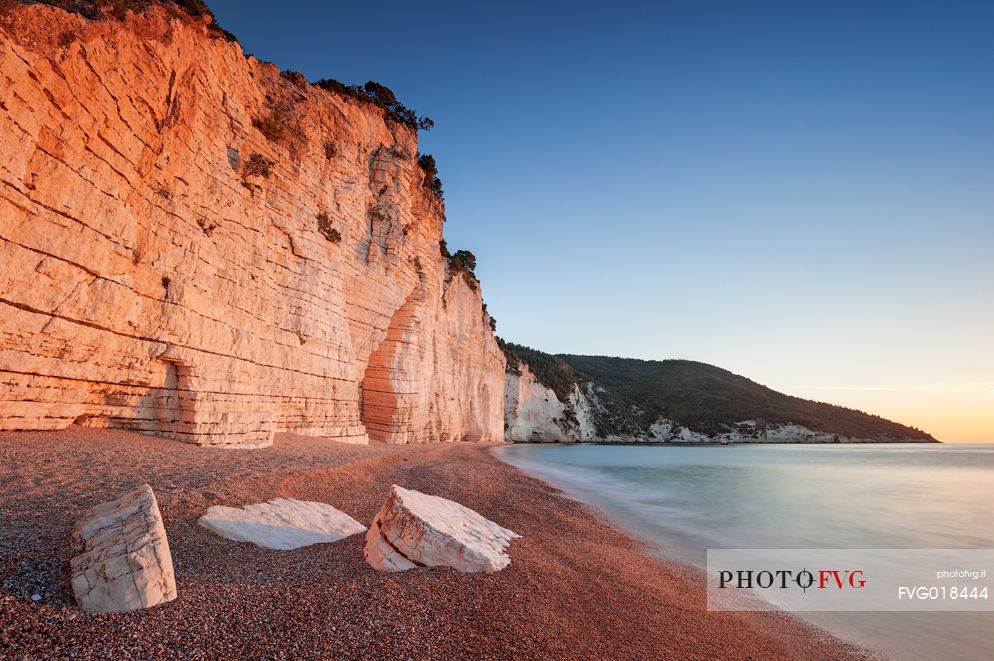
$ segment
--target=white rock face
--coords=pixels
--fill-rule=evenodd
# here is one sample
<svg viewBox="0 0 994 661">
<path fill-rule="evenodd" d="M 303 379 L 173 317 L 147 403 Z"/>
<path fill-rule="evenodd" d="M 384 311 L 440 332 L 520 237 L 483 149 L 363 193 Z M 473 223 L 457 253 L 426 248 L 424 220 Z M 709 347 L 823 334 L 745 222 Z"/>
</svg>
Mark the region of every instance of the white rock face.
<svg viewBox="0 0 994 661">
<path fill-rule="evenodd" d="M 567 442 L 597 439 L 597 434 L 594 421 L 598 404 L 595 393 L 588 387 L 584 392 L 576 383 L 564 402 L 559 399 L 555 392 L 539 382 L 525 362 L 518 365 L 518 372 L 507 372 L 505 379 L 504 410 L 506 440 L 524 442 Z"/>
<path fill-rule="evenodd" d="M 595 410 L 597 402 L 591 397 L 596 394 L 591 391 L 590 384 L 586 384 L 588 392 L 584 393 L 575 385 L 573 390 L 568 397 L 567 406 L 571 407 L 575 416 L 578 436 L 580 440 L 594 440 L 598 437 L 595 425 Z"/>
<path fill-rule="evenodd" d="M 671 442 L 703 443 L 712 442 L 715 440 L 706 434 L 700 432 L 696 432 L 686 427 L 682 427 L 677 434 L 676 432 L 670 439 Z"/>
<path fill-rule="evenodd" d="M 860 439 L 851 439 L 847 437 L 825 432 L 810 429 L 802 425 L 794 424 L 762 424 L 754 420 L 735 422 L 733 430 L 718 435 L 715 440 L 731 443 L 823 443 L 846 442 L 860 442 Z"/>
<path fill-rule="evenodd" d="M 671 439 L 675 424 L 673 421 L 666 419 L 660 419 L 650 425 L 648 430 L 650 438 L 653 440 L 667 441 Z"/>
<path fill-rule="evenodd" d="M 822 432 L 812 430 L 802 425 L 788 424 L 786 425 L 771 425 L 766 428 L 764 438 L 765 442 L 817 442 L 821 443 L 830 442 L 834 439 L 834 435 Z"/>
<path fill-rule="evenodd" d="M 504 407 L 506 428 L 505 437 L 509 440 L 521 441 L 548 442 L 570 440 L 558 422 L 563 418 L 565 406 L 558 398 L 554 392 L 537 381 L 527 364 L 521 362 L 518 373 L 507 373 L 505 380 Z"/>
<path fill-rule="evenodd" d="M 227 539 L 249 542 L 265 548 L 277 550 L 290 550 L 318 543 L 333 542 L 367 530 L 364 526 L 345 513 L 325 503 L 276 498 L 264 503 L 247 505 L 242 508 L 222 506 L 210 506 L 206 515 L 197 520 L 200 525 Z"/>
<path fill-rule="evenodd" d="M 448 566 L 462 572 L 495 572 L 507 566 L 511 561 L 505 550 L 512 540 L 521 536 L 483 517 L 478 513 L 450 500 L 393 485 L 391 492 L 383 506 L 374 518 L 367 534 L 364 554 L 367 562 L 376 569 L 386 571 L 401 571 L 420 566 Z"/>
<path fill-rule="evenodd" d="M 78 604 L 83 610 L 101 612 L 120 612 L 149 607 L 175 599 L 177 595 L 172 560 L 160 512 L 152 489 L 146 484 L 120 498 L 93 507 L 77 524 L 72 535 L 74 544 L 82 548 L 82 552 L 71 560 L 72 588 Z"/>
</svg>

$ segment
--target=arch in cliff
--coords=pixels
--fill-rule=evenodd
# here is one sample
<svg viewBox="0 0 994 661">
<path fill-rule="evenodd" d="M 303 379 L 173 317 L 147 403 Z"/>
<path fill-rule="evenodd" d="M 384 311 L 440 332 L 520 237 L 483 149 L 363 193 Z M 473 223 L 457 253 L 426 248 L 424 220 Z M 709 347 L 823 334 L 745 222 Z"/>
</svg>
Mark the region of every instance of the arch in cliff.
<svg viewBox="0 0 994 661">
<path fill-rule="evenodd" d="M 371 354 L 360 385 L 361 418 L 371 441 L 398 444 L 425 442 L 423 436 L 427 423 L 427 364 L 425 360 L 425 344 L 420 336 L 423 303 L 417 297 L 419 287 L 414 289 L 401 307 L 396 310 L 390 320 L 384 337 Z"/>
</svg>

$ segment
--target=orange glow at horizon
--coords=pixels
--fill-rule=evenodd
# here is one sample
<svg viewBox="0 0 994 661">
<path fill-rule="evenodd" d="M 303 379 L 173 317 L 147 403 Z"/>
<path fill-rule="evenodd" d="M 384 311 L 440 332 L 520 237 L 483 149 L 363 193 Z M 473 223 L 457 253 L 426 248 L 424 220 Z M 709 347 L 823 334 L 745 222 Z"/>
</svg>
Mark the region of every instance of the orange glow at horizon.
<svg viewBox="0 0 994 661">
<path fill-rule="evenodd" d="M 795 388 L 793 394 L 803 397 L 854 408 L 923 430 L 940 441 L 949 443 L 994 442 L 994 393 L 985 390 L 981 385 L 973 384 L 968 386 L 924 388 Z"/>
</svg>

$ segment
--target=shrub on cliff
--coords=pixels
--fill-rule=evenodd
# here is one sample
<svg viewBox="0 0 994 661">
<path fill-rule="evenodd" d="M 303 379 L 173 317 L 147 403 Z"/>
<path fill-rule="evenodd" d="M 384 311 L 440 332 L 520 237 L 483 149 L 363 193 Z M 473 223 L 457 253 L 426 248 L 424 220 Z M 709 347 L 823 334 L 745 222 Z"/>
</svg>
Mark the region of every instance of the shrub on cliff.
<svg viewBox="0 0 994 661">
<path fill-rule="evenodd" d="M 279 142 L 287 135 L 289 127 L 289 122 L 286 113 L 279 109 L 273 109 L 264 115 L 258 116 L 253 119 L 252 125 L 256 128 L 271 142 Z"/>
<path fill-rule="evenodd" d="M 313 84 L 317 87 L 382 108 L 388 118 L 408 126 L 415 130 L 429 131 L 434 125 L 434 121 L 428 117 L 419 117 L 415 111 L 407 107 L 398 100 L 390 88 L 374 81 L 368 81 L 364 86 L 356 85 L 348 85 L 334 79 L 321 79 Z"/>
<path fill-rule="evenodd" d="M 489 324 L 491 331 L 495 332 L 497 323 L 495 318 L 489 314 L 487 305 L 484 301 L 482 304 L 482 310 L 485 316 L 485 318 L 489 318 Z"/>
<path fill-rule="evenodd" d="M 479 286 L 479 281 L 475 273 L 475 269 L 477 262 L 475 255 L 471 252 L 467 250 L 460 250 L 453 254 L 449 257 L 448 270 L 449 274 L 454 276 L 461 274 L 471 289 L 476 290 Z M 443 254 L 447 252 L 447 248 L 443 246 Z"/>
<path fill-rule="evenodd" d="M 476 278 L 475 269 L 477 265 L 477 261 L 475 255 L 471 252 L 467 250 L 459 250 L 450 257 L 449 271 L 456 272 L 462 271 L 469 274 Z"/>
<path fill-rule="evenodd" d="M 306 89 L 307 85 L 307 81 L 305 77 L 301 72 L 290 70 L 285 70 L 280 73 L 281 77 L 292 83 L 299 88 Z"/>
<path fill-rule="evenodd" d="M 333 243 L 339 243 L 342 237 L 340 232 L 335 228 L 333 226 L 330 217 L 326 212 L 322 211 L 316 216 L 318 224 L 318 231 L 329 241 Z"/>
<path fill-rule="evenodd" d="M 326 139 L 322 141 L 322 145 L 326 158 L 329 160 L 336 156 L 337 152 L 338 152 L 337 147 L 334 141 Z"/>
<path fill-rule="evenodd" d="M 444 196 L 441 179 L 438 176 L 438 171 L 436 162 L 431 154 L 419 154 L 418 159 L 418 163 L 424 173 L 423 185 L 431 191 L 437 199 L 442 200 Z"/>
<path fill-rule="evenodd" d="M 209 8 L 206 3 L 201 0 L 173 0 L 173 3 L 180 7 L 190 14 L 196 16 L 207 14 L 213 17 L 213 13 Z"/>
<path fill-rule="evenodd" d="M 252 153 L 247 160 L 244 167 L 244 172 L 245 176 L 260 176 L 267 178 L 271 176 L 273 169 L 275 165 L 275 161 L 264 156 L 258 153 Z"/>
</svg>

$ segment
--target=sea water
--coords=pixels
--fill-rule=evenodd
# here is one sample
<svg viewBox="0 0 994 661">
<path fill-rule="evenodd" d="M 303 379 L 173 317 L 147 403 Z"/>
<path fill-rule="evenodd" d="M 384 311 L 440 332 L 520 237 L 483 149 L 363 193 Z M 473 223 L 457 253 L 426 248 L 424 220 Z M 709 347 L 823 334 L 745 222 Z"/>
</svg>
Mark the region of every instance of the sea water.
<svg viewBox="0 0 994 661">
<path fill-rule="evenodd" d="M 565 444 L 561 445 L 516 445 L 496 449 L 497 456 L 563 489 L 570 496 L 600 508 L 622 526 L 651 543 L 670 558 L 703 567 L 706 548 L 994 548 L 994 444 L 780 445 L 677 446 L 667 445 Z M 843 639 L 855 642 L 895 659 L 994 659 L 994 613 L 921 613 L 807 613 L 797 614 Z"/>
</svg>

